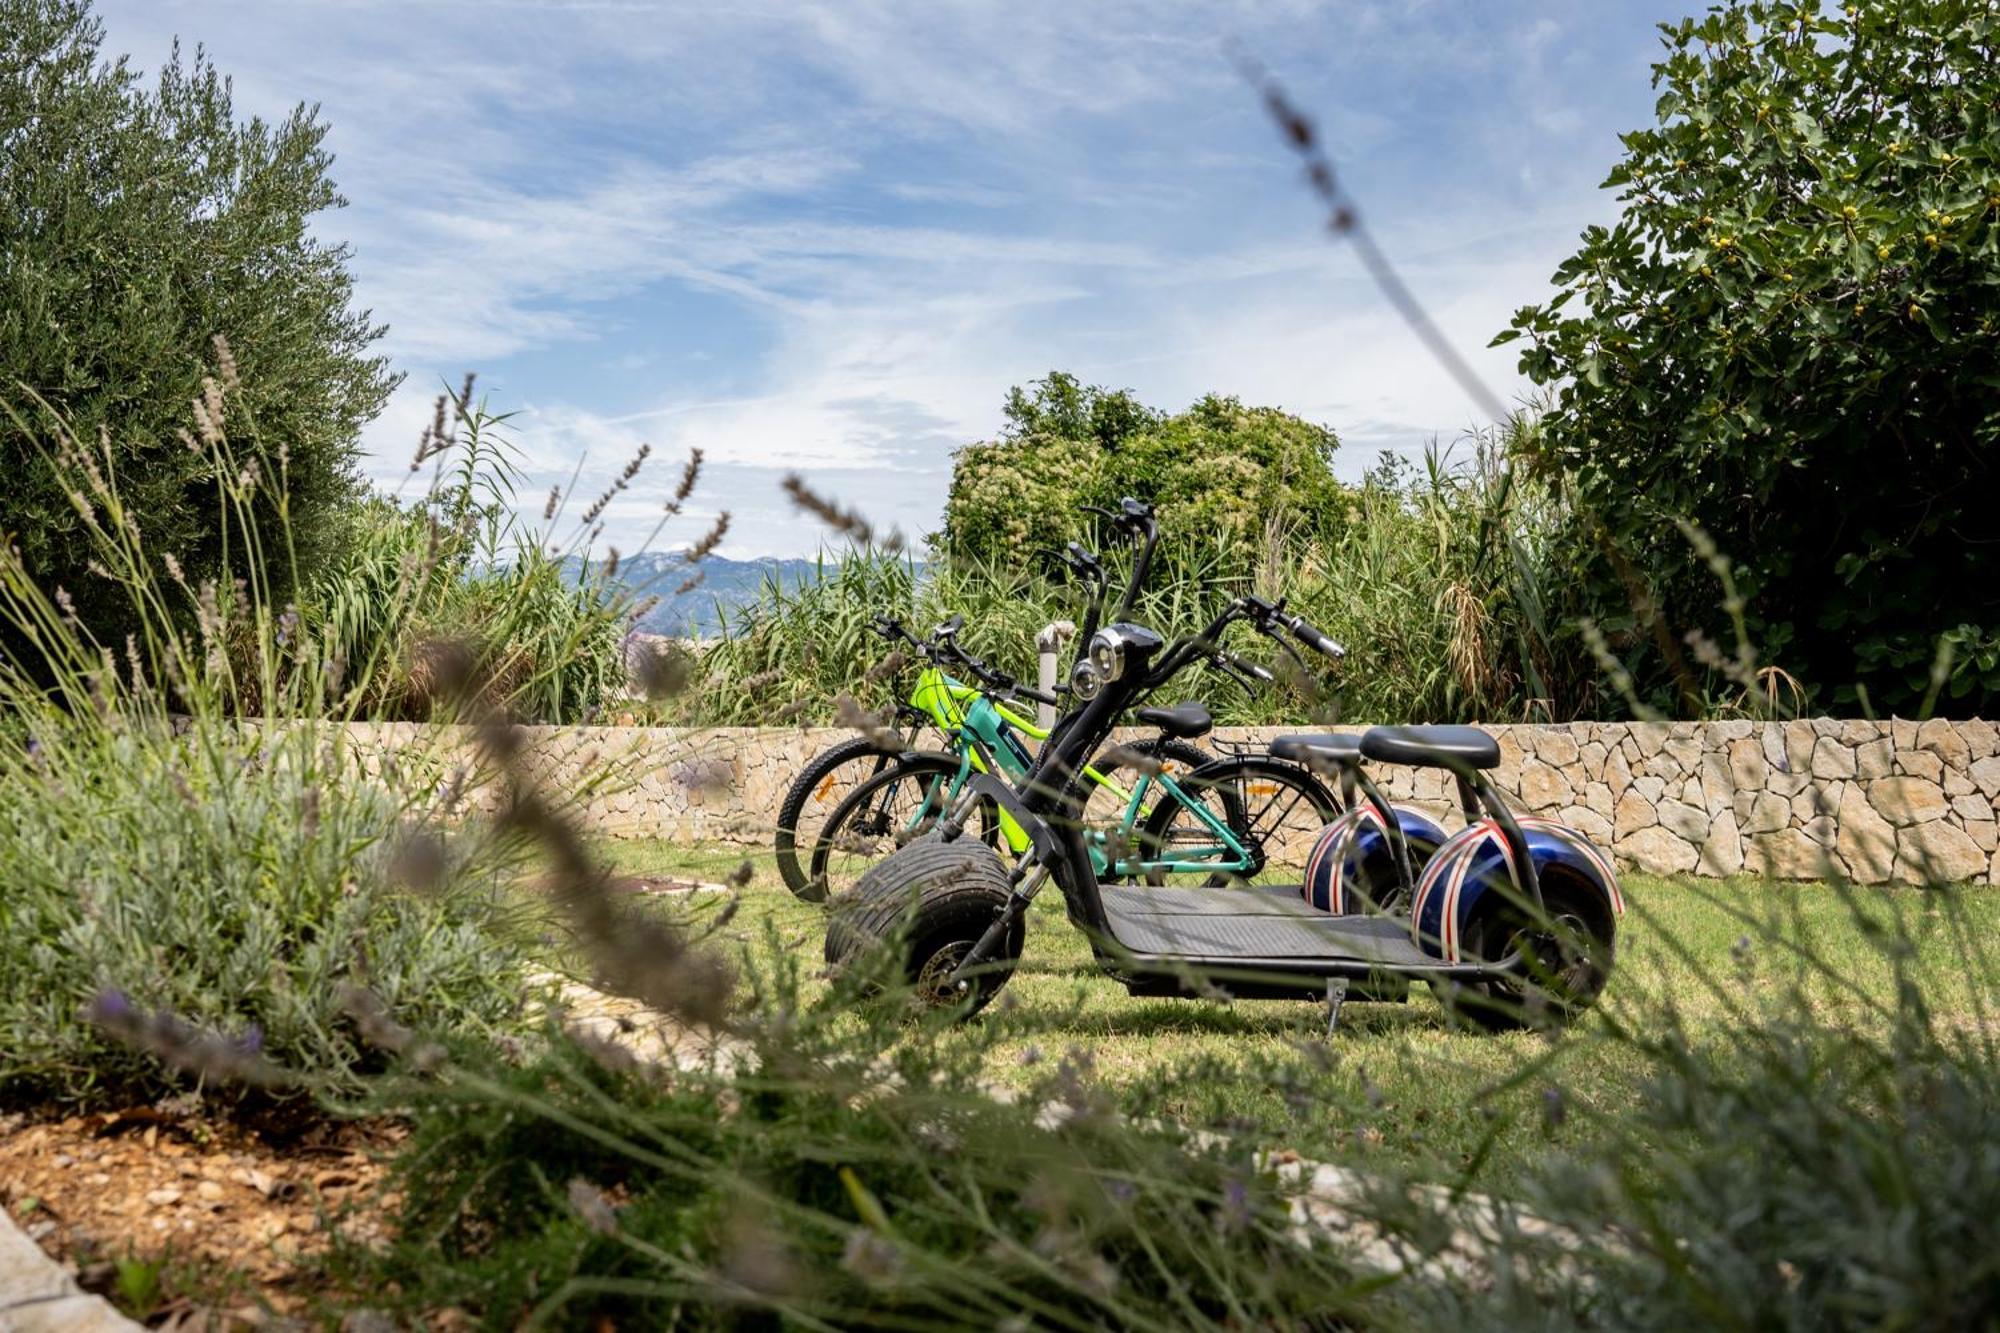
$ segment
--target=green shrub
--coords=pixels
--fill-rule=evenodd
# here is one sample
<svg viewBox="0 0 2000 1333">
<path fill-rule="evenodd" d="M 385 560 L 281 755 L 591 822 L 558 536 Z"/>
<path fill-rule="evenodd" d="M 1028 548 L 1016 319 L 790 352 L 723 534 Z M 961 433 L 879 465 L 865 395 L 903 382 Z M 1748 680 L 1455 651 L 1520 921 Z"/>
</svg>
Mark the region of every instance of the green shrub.
<svg viewBox="0 0 2000 1333">
<path fill-rule="evenodd" d="M 1168 535 L 1160 559 L 1165 570 L 1177 568 L 1183 547 L 1194 557 L 1218 541 L 1239 558 L 1250 559 L 1274 528 L 1295 539 L 1331 534 L 1345 513 L 1345 491 L 1331 474 L 1330 459 L 1338 444 L 1332 432 L 1275 409 L 1245 407 L 1235 399 L 1209 395 L 1178 415 L 1169 416 L 1138 405 L 1128 393 L 1081 387 L 1073 377 L 1056 371 L 1027 391 L 1012 389 L 1006 409 L 1010 424 L 1002 439 L 958 450 L 945 515 L 942 549 L 952 557 L 1020 560 L 1023 554 L 1061 545 L 1083 529 L 1085 503 L 1114 508 L 1121 497 L 1133 496 L 1153 504 Z"/>
<path fill-rule="evenodd" d="M 26 649 L 8 653 L 0 673 L 0 881 L 0 1097 L 140 1097 L 246 1065 L 288 1067 L 310 1088 L 352 1090 L 357 1075 L 378 1060 L 341 1000 L 347 987 L 366 986 L 398 1017 L 447 1034 L 514 1022 L 522 991 L 499 877 L 507 867 L 506 843 L 473 834 L 442 853 L 434 832 L 474 774 L 454 773 L 448 757 L 419 743 L 387 763 L 350 742 L 348 662 L 272 592 L 288 555 L 264 550 L 256 505 L 286 512 L 281 463 L 260 451 L 239 399 L 219 385 L 206 456 L 242 582 L 193 581 L 170 546 L 154 545 L 123 491 L 116 451 L 61 433 L 48 454 L 90 536 L 95 577 L 128 597 L 134 631 L 107 644 L 9 547 L 0 558 L 0 621 Z M 111 1039 L 137 1031 L 144 1053 Z"/>
<path fill-rule="evenodd" d="M 36 578 L 67 591 L 81 619 L 112 644 L 140 628 L 121 589 L 89 575 L 90 537 L 43 445 L 61 425 L 86 441 L 105 433 L 127 503 L 145 516 L 154 547 L 175 552 L 190 578 L 228 581 L 246 571 L 224 567 L 222 500 L 209 475 L 207 445 L 191 449 L 183 440 L 207 431 L 188 411 L 204 394 L 205 358 L 218 335 L 234 342 L 239 357 L 224 371 L 235 413 L 255 415 L 269 449 L 285 461 L 287 514 L 259 498 L 245 512 L 268 546 L 288 540 L 308 564 L 328 553 L 356 484 L 353 462 L 359 428 L 381 408 L 394 382 L 384 359 L 368 354 L 382 330 L 352 308 L 346 248 L 314 237 L 314 218 L 343 203 L 328 176 L 327 127 L 302 105 L 278 124 L 235 120 L 228 81 L 201 55 L 168 58 L 150 91 L 123 62 L 102 59 L 102 31 L 85 0 L 0 0 L 0 408 L 0 453 L 9 467 L 0 520 Z M 282 579 L 290 569 L 274 562 L 268 575 Z"/>
<path fill-rule="evenodd" d="M 1565 489 L 1586 521 L 1587 599 L 1652 701 L 1682 710 L 1698 707 L 1703 671 L 1680 644 L 1689 628 L 1727 639 L 1704 559 L 1675 525 L 1690 519 L 1731 556 L 1762 659 L 1784 667 L 1829 701 L 1869 702 L 1878 712 L 1924 713 L 1940 682 L 1952 711 L 1974 717 L 2000 700 L 2000 512 L 1992 503 L 1991 460 L 2000 438 L 1993 388 L 2000 380 L 2000 114 L 2000 15 L 1988 0 L 1873 0 L 1841 9 L 1781 0 L 1729 0 L 1702 17 L 1664 25 L 1657 124 L 1624 135 L 1625 155 L 1606 180 L 1623 205 L 1615 224 L 1592 228 L 1556 273 L 1553 300 L 1523 309 L 1499 341 L 1526 336 L 1521 369 L 1555 392 L 1529 455 Z"/>
</svg>

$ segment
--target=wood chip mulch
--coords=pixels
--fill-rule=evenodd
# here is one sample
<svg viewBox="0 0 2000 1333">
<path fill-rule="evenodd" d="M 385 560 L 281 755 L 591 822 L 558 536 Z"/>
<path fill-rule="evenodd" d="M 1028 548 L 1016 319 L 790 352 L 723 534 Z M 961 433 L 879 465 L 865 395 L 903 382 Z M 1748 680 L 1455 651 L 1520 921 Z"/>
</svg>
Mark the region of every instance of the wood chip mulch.
<svg viewBox="0 0 2000 1333">
<path fill-rule="evenodd" d="M 386 1237 L 385 1214 L 396 1201 L 382 1187 L 385 1157 L 406 1133 L 390 1122 L 320 1122 L 276 1140 L 238 1123 L 147 1107 L 118 1112 L 81 1115 L 0 1114 L 0 1205 L 52 1257 L 70 1267 L 84 1287 L 110 1295 L 122 1259 L 158 1262 L 169 1282 L 149 1322 L 171 1324 L 175 1274 L 204 1275 L 188 1285 L 210 1290 L 177 1297 L 186 1314 L 194 1301 L 207 1301 L 200 1326 L 257 1327 L 306 1303 L 296 1265 L 325 1250 L 331 1227 L 365 1245 Z"/>
</svg>

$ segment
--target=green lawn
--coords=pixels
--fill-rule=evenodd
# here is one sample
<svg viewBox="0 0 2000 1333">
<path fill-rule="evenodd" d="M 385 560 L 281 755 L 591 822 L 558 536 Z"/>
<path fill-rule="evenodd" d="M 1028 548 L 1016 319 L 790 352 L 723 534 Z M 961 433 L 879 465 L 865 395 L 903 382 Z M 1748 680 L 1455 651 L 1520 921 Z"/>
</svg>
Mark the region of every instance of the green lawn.
<svg viewBox="0 0 2000 1333">
<path fill-rule="evenodd" d="M 1098 1078 L 1119 1091 L 1133 1112 L 1204 1124 L 1240 1123 L 1270 1144 L 1314 1155 L 1358 1147 L 1439 1179 L 1454 1177 L 1491 1138 L 1495 1149 L 1480 1178 L 1490 1184 L 1548 1144 L 1581 1144 L 1646 1096 L 1647 1060 L 1629 1043 L 1606 1038 L 1610 1024 L 1656 1033 L 1675 1014 L 1694 1041 L 1721 1040 L 1742 1012 L 1799 998 L 1827 1018 L 1864 1024 L 1894 985 L 1893 954 L 1905 950 L 1935 1012 L 1950 1022 L 1989 1022 L 1979 1006 L 1995 972 L 1981 942 L 2000 921 L 2000 891 L 1841 890 L 1825 885 L 1772 885 L 1756 880 L 1665 879 L 1629 876 L 1616 972 L 1598 1010 L 1564 1037 L 1452 1030 L 1426 987 L 1402 1004 L 1350 1004 L 1333 1041 L 1323 1040 L 1323 1008 L 1303 1001 L 1206 1001 L 1135 999 L 1093 969 L 1085 940 L 1066 924 L 1054 891 L 1037 900 L 1020 971 L 968 1041 L 988 1042 L 987 1077 L 1002 1084 L 1024 1085 L 1073 1048 L 1090 1051 Z M 763 949 L 768 921 L 785 948 L 817 967 L 822 941 L 821 911 L 787 894 L 767 854 L 751 853 L 754 874 L 726 936 L 743 949 Z M 625 841 L 606 845 L 623 872 L 721 879 L 745 860 L 744 849 Z"/>
</svg>

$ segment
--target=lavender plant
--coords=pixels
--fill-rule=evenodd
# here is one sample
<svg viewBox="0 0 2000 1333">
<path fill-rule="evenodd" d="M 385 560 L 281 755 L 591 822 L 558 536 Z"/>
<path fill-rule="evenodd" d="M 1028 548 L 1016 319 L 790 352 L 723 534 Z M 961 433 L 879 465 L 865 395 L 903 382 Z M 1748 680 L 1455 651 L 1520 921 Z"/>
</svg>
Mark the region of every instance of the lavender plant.
<svg viewBox="0 0 2000 1333">
<path fill-rule="evenodd" d="M 498 549 L 493 503 L 505 477 L 478 443 L 495 421 L 465 393 L 443 401 L 422 453 L 457 465 L 403 519 L 395 555 L 372 564 L 355 555 L 315 585 L 321 600 L 302 610 L 275 591 L 303 586 L 286 539 L 288 456 L 283 441 L 266 448 L 240 394 L 226 346 L 178 446 L 198 455 L 218 496 L 225 578 L 193 582 L 174 550 L 154 547 L 104 440 L 77 438 L 51 408 L 30 422 L 89 542 L 94 595 L 125 598 L 137 628 L 118 644 L 100 642 L 75 613 L 72 590 L 48 583 L 11 548 L 0 553 L 0 615 L 16 648 L 0 666 L 0 878 L 0 1097 L 121 1098 L 267 1066 L 266 1089 L 345 1090 L 383 1057 L 364 1042 L 342 995 L 363 987 L 397 1020 L 441 1035 L 508 1030 L 523 1016 L 513 857 L 507 836 L 473 820 L 470 835 L 443 839 L 438 830 L 462 821 L 481 776 L 442 729 L 386 755 L 346 725 L 385 698 L 385 682 L 427 675 L 439 700 L 463 699 L 462 681 L 481 679 L 480 709 L 535 711 L 595 687 L 566 677 L 575 654 L 616 650 L 624 607 L 557 581 L 550 556 L 532 552 L 518 570 L 470 578 L 465 531 L 485 524 L 489 551 Z"/>
</svg>

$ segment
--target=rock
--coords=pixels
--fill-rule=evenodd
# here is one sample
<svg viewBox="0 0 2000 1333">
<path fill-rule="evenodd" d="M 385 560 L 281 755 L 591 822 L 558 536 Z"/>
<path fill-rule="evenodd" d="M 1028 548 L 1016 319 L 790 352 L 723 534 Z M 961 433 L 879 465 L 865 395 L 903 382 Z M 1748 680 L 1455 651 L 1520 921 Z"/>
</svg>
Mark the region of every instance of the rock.
<svg viewBox="0 0 2000 1333">
<path fill-rule="evenodd" d="M 165 1187 L 149 1191 L 145 1196 L 146 1203 L 155 1207 L 165 1207 L 178 1203 L 182 1197 L 182 1193 L 178 1188 L 170 1187 Z"/>
<path fill-rule="evenodd" d="M 1755 738 L 1748 737 L 1730 742 L 1727 751 L 1727 766 L 1732 784 L 1738 791 L 1762 789 L 1769 768 L 1761 741 Z"/>
<path fill-rule="evenodd" d="M 1702 844 L 1698 852 L 1697 868 L 1700 873 L 1719 877 L 1737 874 L 1744 865 L 1743 849 L 1733 813 L 1723 809 L 1711 822 L 1708 836 Z"/>
<path fill-rule="evenodd" d="M 1638 769 L 1642 775 L 1654 777 L 1676 787 L 1683 779 L 1683 771 L 1678 763 L 1672 756 L 1663 752 L 1642 761 Z"/>
<path fill-rule="evenodd" d="M 1774 771 L 1767 777 L 1766 786 L 1767 790 L 1789 798 L 1810 786 L 1813 780 L 1808 772 L 1791 773 Z"/>
<path fill-rule="evenodd" d="M 1897 861 L 1902 876 L 1913 881 L 1939 884 L 1956 883 L 1985 874 L 1989 858 L 1964 830 L 1939 820 L 1899 830 L 1897 838 Z"/>
<path fill-rule="evenodd" d="M 1665 792 L 1665 782 L 1654 775 L 1642 775 L 1635 778 L 1631 789 L 1650 804 L 1657 802 Z"/>
<path fill-rule="evenodd" d="M 1669 829 L 1689 843 L 1701 844 L 1708 836 L 1710 821 L 1704 809 L 1675 801 L 1664 801 L 1657 807 L 1656 816 L 1659 824 Z"/>
<path fill-rule="evenodd" d="M 1791 805 L 1791 822 L 1802 825 L 1816 818 L 1830 815 L 1836 810 L 1844 790 L 1844 784 L 1834 783 L 1809 787 L 1792 798 Z"/>
<path fill-rule="evenodd" d="M 1971 759 L 1977 761 L 2000 753 L 2000 731 L 1987 721 L 1975 719 L 1957 723 L 1958 734 L 1968 747 Z"/>
<path fill-rule="evenodd" d="M 1923 751 L 1899 750 L 1896 759 L 1895 769 L 1900 773 L 1935 781 L 1941 780 L 1944 762 L 1934 753 Z"/>
<path fill-rule="evenodd" d="M 1786 748 L 1786 731 L 1783 723 L 1767 722 L 1761 726 L 1757 734 L 1767 764 L 1770 768 L 1780 771 L 1789 771 L 1790 764 Z"/>
<path fill-rule="evenodd" d="M 1946 797 L 1955 797 L 1972 794 L 1976 789 L 1976 785 L 1961 771 L 1955 768 L 1946 768 L 1942 776 L 1942 786 Z"/>
<path fill-rule="evenodd" d="M 1813 731 L 1817 736 L 1828 737 L 1838 737 L 1842 732 L 1844 725 L 1840 720 L 1825 716 L 1812 718 L 1810 724 Z"/>
<path fill-rule="evenodd" d="M 1726 744 L 1733 743 L 1752 736 L 1757 724 L 1748 719 L 1737 718 L 1719 721 L 1709 724 L 1708 733 L 1718 741 Z"/>
<path fill-rule="evenodd" d="M 1921 724 L 1916 738 L 1917 748 L 1935 753 L 1947 766 L 1962 769 L 1970 762 L 1969 748 L 1950 721 L 1934 718 Z"/>
<path fill-rule="evenodd" d="M 1563 810 L 1559 817 L 1563 822 L 1573 827 L 1599 846 L 1607 846 L 1612 842 L 1614 833 L 1613 826 L 1605 817 L 1591 809 L 1580 806 L 1572 806 Z"/>
<path fill-rule="evenodd" d="M 1528 760 L 1522 767 L 1520 778 L 1520 794 L 1524 803 L 1530 810 L 1538 812 L 1558 809 L 1570 803 L 1574 794 L 1572 787 L 1560 771 L 1538 760 Z"/>
<path fill-rule="evenodd" d="M 1623 795 L 1631 785 L 1633 776 L 1629 762 L 1620 748 L 1609 752 L 1604 769 L 1604 779 L 1615 800 Z M 2000 790 L 2000 761 L 1996 761 L 1995 774 L 1996 790 Z"/>
<path fill-rule="evenodd" d="M 1868 785 L 1868 800 L 1891 823 L 1902 826 L 1925 823 L 1942 817 L 1948 807 L 1942 791 L 1936 783 L 1909 776 L 1878 779 Z"/>
<path fill-rule="evenodd" d="M 2000 804 L 1975 794 L 1962 794 L 1952 797 L 1951 808 L 1963 823 L 1992 821 L 2000 817 Z"/>
<path fill-rule="evenodd" d="M 1993 821 L 1967 821 L 1964 827 L 1967 834 L 1976 846 L 1990 853 L 1996 849 L 1996 844 L 2000 844 L 2000 825 Z"/>
<path fill-rule="evenodd" d="M 1736 793 L 1733 783 L 1725 777 L 1718 780 L 1706 776 L 1701 784 L 1704 807 L 1712 817 L 1733 807 Z"/>
<path fill-rule="evenodd" d="M 1690 777 L 1680 786 L 1678 799 L 1685 804 L 1699 808 L 1707 808 L 1702 781 L 1696 777 Z"/>
<path fill-rule="evenodd" d="M 1886 737 L 1864 743 L 1856 748 L 1857 776 L 1863 779 L 1869 779 L 1886 776 L 1892 771 L 1894 752 L 1892 744 Z"/>
<path fill-rule="evenodd" d="M 1776 879 L 1814 879 L 1824 877 L 1830 868 L 1830 857 L 1826 850 L 1799 830 L 1787 828 L 1776 832 L 1752 835 L 1746 849 L 1746 866 L 1754 872 Z"/>
<path fill-rule="evenodd" d="M 1893 874 L 1896 855 L 1895 827 L 1872 804 L 1872 795 L 1864 796 L 1860 784 L 1850 784 L 1844 793 L 1839 810 L 1835 848 L 1851 879 L 1864 885 L 1886 882 Z"/>
<path fill-rule="evenodd" d="M 1881 723 L 1860 719 L 1850 719 L 1842 723 L 1839 734 L 1843 742 L 1851 747 L 1855 747 L 1881 739 L 1886 739 L 1885 729 Z"/>
<path fill-rule="evenodd" d="M 1613 850 L 1640 871 L 1653 874 L 1671 874 L 1684 873 L 1695 868 L 1698 857 L 1695 847 L 1668 829 L 1656 825 L 1641 829 L 1616 843 Z"/>
<path fill-rule="evenodd" d="M 1664 747 L 1664 753 L 1672 759 L 1681 773 L 1696 774 L 1701 763 L 1703 751 L 1699 741 L 1692 739 L 1676 739 L 1668 741 Z"/>
<path fill-rule="evenodd" d="M 1919 723 L 1899 718 L 1891 718 L 1891 733 L 1894 745 L 1898 753 L 1916 749 Z"/>
<path fill-rule="evenodd" d="M 1582 799 L 1583 805 L 1603 818 L 1608 819 L 1612 817 L 1615 807 L 1615 800 L 1609 787 L 1601 782 L 1591 782 L 1585 788 Z"/>
<path fill-rule="evenodd" d="M 1536 755 L 1546 763 L 1559 768 L 1577 763 L 1580 757 L 1579 748 L 1574 738 L 1564 729 L 1550 727 L 1537 730 L 1534 736 L 1534 748 Z"/>
<path fill-rule="evenodd" d="M 1614 813 L 1614 837 L 1621 841 L 1631 834 L 1659 823 L 1654 804 L 1646 800 L 1635 790 L 1629 792 L 1617 802 Z"/>
<path fill-rule="evenodd" d="M 1790 826 L 1791 808 L 1788 800 L 1773 793 L 1755 793 L 1749 817 L 1742 824 L 1743 833 L 1750 834 L 1775 832 Z"/>
<path fill-rule="evenodd" d="M 1641 757 L 1648 758 L 1658 754 L 1664 746 L 1669 736 L 1668 724 L 1655 722 L 1639 722 L 1631 724 L 1629 733 Z"/>
<path fill-rule="evenodd" d="M 1605 767 L 1609 753 L 1604 745 L 1594 740 L 1579 746 L 1579 759 L 1586 779 L 1592 782 L 1603 782 L 1605 777 Z"/>
<path fill-rule="evenodd" d="M 1818 739 L 1809 722 L 1801 720 L 1795 720 L 1784 723 L 1785 772 L 1805 773 L 1810 771 L 1812 754 Z"/>
<path fill-rule="evenodd" d="M 1809 771 L 1814 778 L 1824 780 L 1853 778 L 1856 774 L 1856 758 L 1855 753 L 1830 736 L 1822 736 L 1817 739 L 1811 754 Z"/>
</svg>

